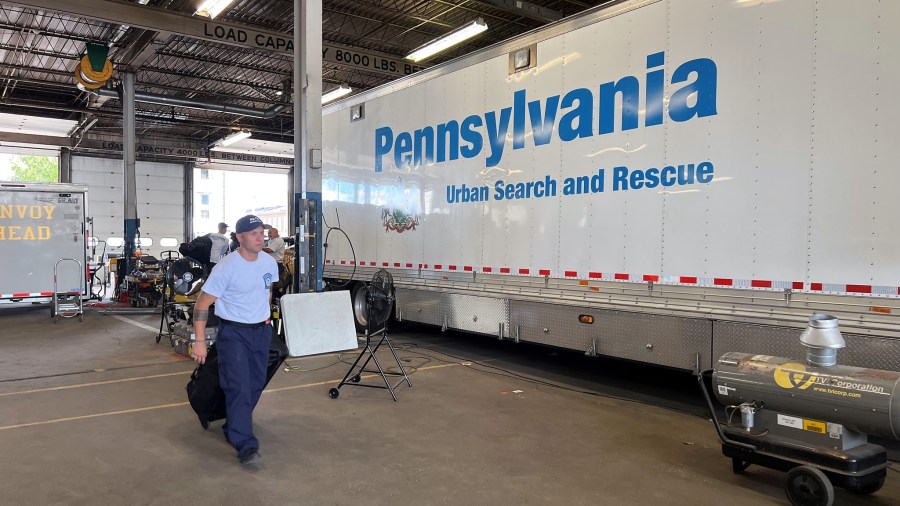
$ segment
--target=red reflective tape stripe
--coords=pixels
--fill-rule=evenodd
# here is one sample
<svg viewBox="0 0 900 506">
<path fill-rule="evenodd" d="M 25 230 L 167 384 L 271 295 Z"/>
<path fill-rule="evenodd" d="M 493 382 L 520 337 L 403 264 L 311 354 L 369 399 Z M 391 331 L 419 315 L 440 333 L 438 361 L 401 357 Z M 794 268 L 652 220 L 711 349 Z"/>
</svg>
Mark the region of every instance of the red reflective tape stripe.
<svg viewBox="0 0 900 506">
<path fill-rule="evenodd" d="M 530 270 L 526 268 L 521 268 L 518 270 L 519 274 L 526 275 L 530 274 Z"/>
<path fill-rule="evenodd" d="M 657 275 L 644 275 L 643 277 L 643 281 L 647 281 L 658 282 L 659 280 L 659 276 Z"/>
<path fill-rule="evenodd" d="M 413 264 L 411 263 L 406 263 L 406 267 L 409 268 L 413 268 Z"/>
<path fill-rule="evenodd" d="M 53 292 L 40 292 L 40 295 L 43 296 L 52 296 L 53 294 Z"/>
<path fill-rule="evenodd" d="M 693 276 L 681 276 L 679 279 L 681 284 L 682 283 L 691 284 L 696 284 L 698 280 L 698 278 Z"/>
<path fill-rule="evenodd" d="M 589 278 L 598 279 L 602 278 L 602 273 L 600 272 L 590 272 L 589 274 Z"/>
<path fill-rule="evenodd" d="M 428 264 L 424 264 L 423 268 L 426 269 L 428 269 Z"/>
<path fill-rule="evenodd" d="M 629 280 L 630 277 L 629 274 L 623 273 L 615 273 L 614 278 L 614 279 L 619 280 Z"/>
<path fill-rule="evenodd" d="M 804 283 L 802 282 L 796 282 L 796 281 L 792 283 L 792 288 L 796 290 L 802 290 L 804 287 Z"/>
<path fill-rule="evenodd" d="M 457 266 L 455 265 L 449 265 L 449 270 L 454 271 L 458 270 L 457 269 Z"/>
<path fill-rule="evenodd" d="M 382 265 L 384 267 L 388 267 L 389 265 L 389 263 L 387 262 L 383 262 Z"/>
<path fill-rule="evenodd" d="M 577 277 L 577 272 L 575 271 L 565 271 L 564 275 L 567 277 Z"/>
<path fill-rule="evenodd" d="M 511 270 L 507 267 L 503 267 L 499 269 L 501 273 L 509 274 Z"/>
<path fill-rule="evenodd" d="M 823 289 L 823 284 L 821 283 L 811 283 L 810 285 L 810 289 L 816 291 L 822 291 Z"/>
<path fill-rule="evenodd" d="M 342 260 L 340 261 L 341 265 L 345 265 L 346 263 L 346 261 L 344 260 Z"/>
<path fill-rule="evenodd" d="M 398 262 L 396 262 L 393 264 L 395 268 L 398 268 L 402 265 Z"/>
<path fill-rule="evenodd" d="M 773 283 L 771 282 L 773 281 L 765 280 L 752 280 L 751 282 L 751 286 L 755 288 L 771 288 Z"/>
<path fill-rule="evenodd" d="M 28 293 L 14 293 L 13 292 L 12 297 L 16 298 L 23 297 L 28 297 L 32 294 Z"/>
<path fill-rule="evenodd" d="M 872 289 L 871 285 L 846 285 L 846 291 L 850 293 L 872 293 Z"/>
<path fill-rule="evenodd" d="M 718 286 L 732 286 L 734 281 L 730 278 L 714 278 L 714 284 Z"/>
<path fill-rule="evenodd" d="M 486 273 L 490 273 L 492 272 L 492 268 L 490 267 L 483 267 L 482 271 Z"/>
<path fill-rule="evenodd" d="M 435 264 L 434 267 L 437 270 L 441 270 L 442 268 L 442 264 Z"/>
<path fill-rule="evenodd" d="M 464 271 L 470 272 L 473 271 L 473 267 L 471 266 L 464 266 Z"/>
<path fill-rule="evenodd" d="M 550 274 L 550 270 L 542 269 L 543 270 L 539 270 L 539 275 L 545 276 L 549 276 Z"/>
<path fill-rule="evenodd" d="M 350 261 L 350 265 L 355 265 L 355 261 Z"/>
</svg>

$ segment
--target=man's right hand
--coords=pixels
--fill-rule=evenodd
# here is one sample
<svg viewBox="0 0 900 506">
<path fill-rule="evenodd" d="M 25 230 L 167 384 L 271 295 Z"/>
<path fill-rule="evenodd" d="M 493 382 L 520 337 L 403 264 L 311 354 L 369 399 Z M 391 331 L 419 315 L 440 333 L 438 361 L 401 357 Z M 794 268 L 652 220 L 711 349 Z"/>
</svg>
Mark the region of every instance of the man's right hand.
<svg viewBox="0 0 900 506">
<path fill-rule="evenodd" d="M 199 364 L 204 364 L 207 356 L 207 347 L 205 341 L 196 343 L 192 346 L 191 357 Z"/>
</svg>

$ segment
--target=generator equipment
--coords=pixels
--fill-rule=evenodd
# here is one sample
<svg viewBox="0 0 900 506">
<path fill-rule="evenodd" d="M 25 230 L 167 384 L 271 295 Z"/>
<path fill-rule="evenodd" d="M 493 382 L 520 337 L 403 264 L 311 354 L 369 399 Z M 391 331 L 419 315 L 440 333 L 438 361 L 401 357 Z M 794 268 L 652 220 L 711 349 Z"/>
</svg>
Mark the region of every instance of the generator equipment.
<svg viewBox="0 0 900 506">
<path fill-rule="evenodd" d="M 700 382 L 722 445 L 723 455 L 731 458 L 734 473 L 742 473 L 751 463 L 787 472 L 786 493 L 792 505 L 829 506 L 834 502 L 834 485 L 861 494 L 872 494 L 883 486 L 889 465 L 884 447 L 868 442 L 869 435 L 890 439 L 900 439 L 900 372 L 837 365 L 837 351 L 845 346 L 836 317 L 814 313 L 799 340 L 807 349 L 806 360 L 731 352 L 719 358 L 712 373 L 712 388 L 717 399 L 726 406 L 726 421 L 719 422 L 702 374 Z"/>
</svg>

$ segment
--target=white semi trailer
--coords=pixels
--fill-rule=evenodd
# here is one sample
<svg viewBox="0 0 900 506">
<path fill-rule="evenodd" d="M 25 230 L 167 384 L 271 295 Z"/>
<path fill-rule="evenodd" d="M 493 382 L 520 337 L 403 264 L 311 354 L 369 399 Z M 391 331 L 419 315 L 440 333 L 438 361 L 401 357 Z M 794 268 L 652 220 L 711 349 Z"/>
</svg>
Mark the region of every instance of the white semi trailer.
<svg viewBox="0 0 900 506">
<path fill-rule="evenodd" d="M 900 206 L 896 140 L 900 138 L 900 61 L 894 53 L 900 45 L 900 2 L 819 0 L 764 1 L 634 0 L 598 8 L 327 107 L 324 116 L 323 211 L 327 224 L 345 231 L 354 248 L 339 234 L 332 234 L 326 251 L 325 278 L 340 282 L 353 273 L 354 306 L 358 321 L 364 319 L 361 285 L 378 268 L 389 268 L 397 287 L 396 317 L 518 341 L 527 341 L 695 371 L 705 369 L 726 351 L 799 356 L 798 334 L 814 311 L 838 316 L 849 346 L 843 364 L 900 371 Z"/>
<path fill-rule="evenodd" d="M 0 304 L 26 300 L 51 300 L 55 293 L 71 297 L 85 297 L 87 289 L 87 243 L 85 238 L 87 215 L 87 189 L 84 185 L 28 183 L 0 183 L 0 286 Z M 58 276 L 54 282 L 54 270 Z"/>
</svg>

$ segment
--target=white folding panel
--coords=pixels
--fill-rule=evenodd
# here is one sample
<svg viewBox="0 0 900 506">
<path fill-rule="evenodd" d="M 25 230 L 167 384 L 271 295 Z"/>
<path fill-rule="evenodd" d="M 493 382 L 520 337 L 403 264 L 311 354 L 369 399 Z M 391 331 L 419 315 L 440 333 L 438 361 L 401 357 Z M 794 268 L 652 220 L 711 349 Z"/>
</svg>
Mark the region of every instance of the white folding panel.
<svg viewBox="0 0 900 506">
<path fill-rule="evenodd" d="M 138 161 L 136 167 L 137 212 L 141 223 L 140 228 L 141 238 L 153 238 L 153 246 L 141 248 L 146 253 L 157 255 L 166 248 L 159 246 L 159 240 L 164 237 L 174 237 L 179 243 L 184 241 L 184 165 Z M 94 220 L 93 234 L 101 240 L 124 236 L 124 165 L 121 159 L 73 156 L 71 163 L 72 182 L 88 185 L 89 209 Z"/>
<path fill-rule="evenodd" d="M 295 357 L 358 349 L 358 344 L 350 299 L 349 290 L 328 292 L 289 294 L 281 297 L 280 301 L 285 331 L 286 341 L 290 355 Z"/>
</svg>

